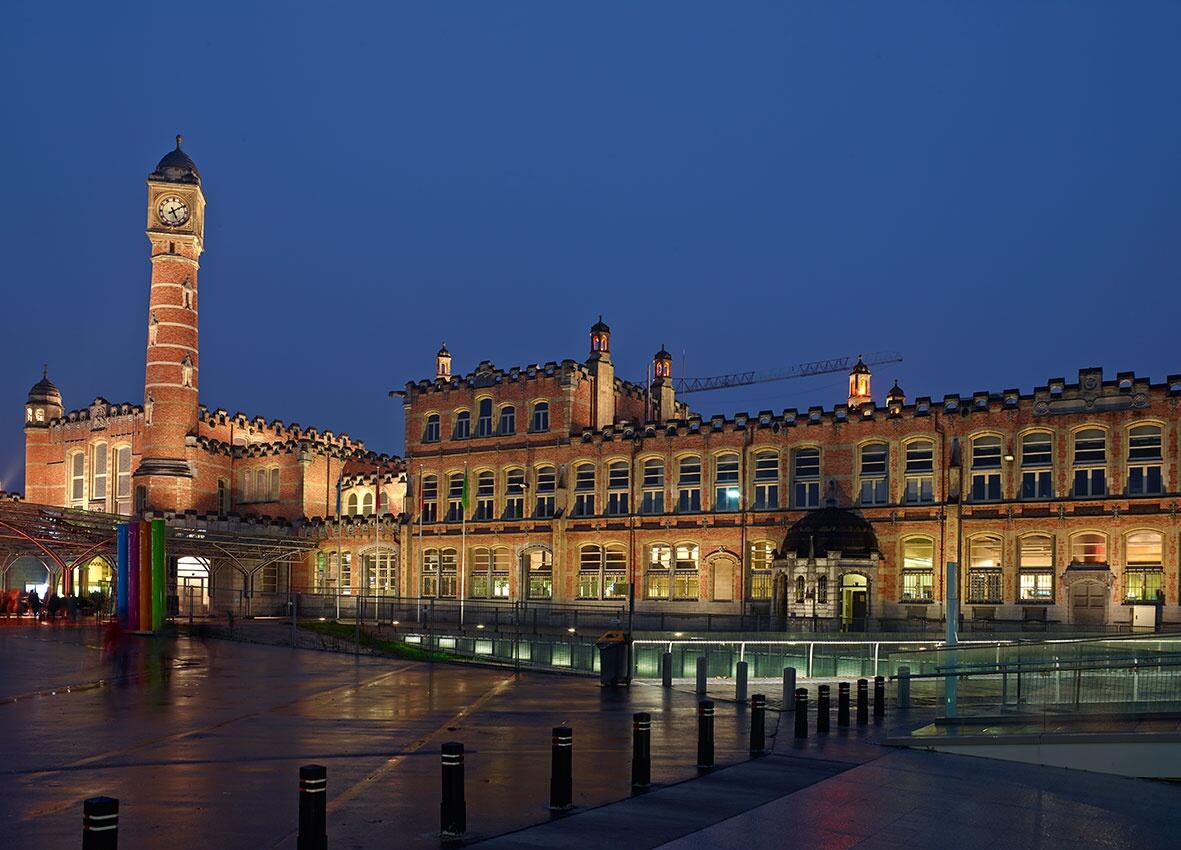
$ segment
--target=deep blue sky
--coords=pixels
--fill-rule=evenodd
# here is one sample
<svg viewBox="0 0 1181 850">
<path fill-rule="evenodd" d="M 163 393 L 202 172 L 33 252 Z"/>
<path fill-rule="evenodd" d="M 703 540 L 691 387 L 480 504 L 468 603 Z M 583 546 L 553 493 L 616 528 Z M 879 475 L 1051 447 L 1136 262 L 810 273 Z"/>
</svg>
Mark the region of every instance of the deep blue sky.
<svg viewBox="0 0 1181 850">
<path fill-rule="evenodd" d="M 386 390 L 432 373 L 434 351 L 445 338 L 463 372 L 485 357 L 505 366 L 586 355 L 586 330 L 601 311 L 612 326 L 619 373 L 638 379 L 662 342 L 697 376 L 894 347 L 906 362 L 878 371 L 877 396 L 897 377 L 910 395 L 1030 387 L 1090 365 L 1163 377 L 1181 369 L 1175 338 L 1181 241 L 1181 3 L 1107 2 L 519 3 L 251 4 L 8 3 L 0 15 L 0 72 L 4 80 L 0 272 L 4 287 L 2 397 L 10 410 L 0 443 L 0 481 L 21 489 L 21 403 L 45 359 L 70 408 L 94 398 L 141 401 L 148 267 L 144 179 L 179 130 L 203 174 L 209 207 L 201 281 L 202 402 L 349 432 L 379 450 L 401 450 L 401 412 Z M 839 375 L 697 397 L 703 414 L 836 403 L 844 398 Z"/>
</svg>

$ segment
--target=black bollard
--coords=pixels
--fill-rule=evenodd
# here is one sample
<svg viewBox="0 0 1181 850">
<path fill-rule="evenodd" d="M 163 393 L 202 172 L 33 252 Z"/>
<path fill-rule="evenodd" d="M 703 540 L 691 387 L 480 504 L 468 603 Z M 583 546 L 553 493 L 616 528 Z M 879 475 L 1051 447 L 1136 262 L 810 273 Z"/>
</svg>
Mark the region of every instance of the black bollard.
<svg viewBox="0 0 1181 850">
<path fill-rule="evenodd" d="M 570 727 L 554 727 L 552 731 L 552 747 L 550 797 L 550 809 L 569 809 L 572 805 L 572 731 Z"/>
<path fill-rule="evenodd" d="M 327 850 L 326 824 L 326 766 L 312 764 L 301 766 L 299 770 L 299 793 L 297 850 Z"/>
<path fill-rule="evenodd" d="M 701 700 L 698 706 L 698 743 L 697 766 L 701 768 L 710 768 L 714 766 L 714 702 L 710 700 Z"/>
<path fill-rule="evenodd" d="M 84 800 L 83 809 L 83 850 L 116 850 L 118 843 L 118 815 L 119 801 L 114 798 L 99 796 Z"/>
<path fill-rule="evenodd" d="M 838 685 L 838 696 L 837 725 L 842 728 L 850 726 L 850 695 L 848 682 L 840 682 Z"/>
<path fill-rule="evenodd" d="M 751 698 L 750 745 L 749 749 L 751 757 L 758 757 L 765 753 L 765 723 L 766 697 L 762 694 L 753 694 Z"/>
<path fill-rule="evenodd" d="M 856 706 L 856 721 L 858 726 L 865 726 L 868 722 L 868 681 L 863 678 L 857 679 Z"/>
<path fill-rule="evenodd" d="M 457 836 L 466 832 L 466 806 L 464 794 L 464 744 L 456 742 L 447 742 L 442 745 L 442 776 L 441 831 L 444 835 Z"/>
<path fill-rule="evenodd" d="M 795 727 L 794 734 L 797 739 L 804 739 L 808 737 L 807 722 L 807 712 L 808 692 L 806 688 L 800 688 L 795 691 L 794 709 L 795 715 Z"/>
<path fill-rule="evenodd" d="M 828 734 L 830 730 L 830 685 L 823 684 L 818 686 L 817 714 L 816 729 L 818 734 Z"/>
<path fill-rule="evenodd" d="M 651 718 L 649 713 L 642 712 L 633 714 L 633 737 L 632 770 L 631 786 L 635 789 L 640 789 L 649 787 L 651 783 Z"/>
<path fill-rule="evenodd" d="M 873 712 L 875 718 L 881 718 L 885 716 L 886 703 L 885 686 L 885 681 L 883 676 L 874 676 L 874 689 Z"/>
</svg>

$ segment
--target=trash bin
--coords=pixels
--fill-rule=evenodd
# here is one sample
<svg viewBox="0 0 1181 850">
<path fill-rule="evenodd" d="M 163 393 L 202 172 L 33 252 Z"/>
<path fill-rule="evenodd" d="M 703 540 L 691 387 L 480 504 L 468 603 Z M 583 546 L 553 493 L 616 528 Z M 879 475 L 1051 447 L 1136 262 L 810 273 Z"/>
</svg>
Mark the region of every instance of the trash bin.
<svg viewBox="0 0 1181 850">
<path fill-rule="evenodd" d="M 600 668 L 600 681 L 602 686 L 614 686 L 630 684 L 629 644 L 627 634 L 622 631 L 607 631 L 595 642 L 599 652 Z"/>
</svg>

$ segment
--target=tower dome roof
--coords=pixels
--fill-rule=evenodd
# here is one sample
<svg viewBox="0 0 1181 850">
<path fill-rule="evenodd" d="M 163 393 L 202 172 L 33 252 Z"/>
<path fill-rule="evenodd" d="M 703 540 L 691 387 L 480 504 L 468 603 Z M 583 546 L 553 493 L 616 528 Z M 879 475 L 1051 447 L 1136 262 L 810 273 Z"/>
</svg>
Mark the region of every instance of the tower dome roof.
<svg viewBox="0 0 1181 850">
<path fill-rule="evenodd" d="M 449 357 L 450 353 L 444 342 L 437 354 L 438 357 Z"/>
<path fill-rule="evenodd" d="M 871 372 L 864 362 L 860 354 L 857 359 L 857 362 L 851 370 L 850 374 L 868 374 Z"/>
<path fill-rule="evenodd" d="M 905 398 L 905 394 L 896 379 L 894 385 L 887 393 L 887 400 L 901 400 Z"/>
<path fill-rule="evenodd" d="M 176 135 L 176 148 L 165 155 L 159 162 L 148 178 L 170 182 L 196 184 L 200 185 L 201 180 L 199 172 L 194 162 L 181 148 L 182 136 Z"/>
<path fill-rule="evenodd" d="M 824 508 L 811 511 L 791 526 L 786 534 L 782 550 L 784 554 L 794 554 L 798 557 L 824 557 L 830 552 L 840 552 L 843 556 L 868 557 L 879 550 L 876 536 L 869 522 L 861 515 L 853 511 L 836 507 L 831 503 Z"/>
<path fill-rule="evenodd" d="M 42 379 L 32 386 L 28 395 L 27 403 L 54 404 L 60 406 L 62 401 L 59 389 L 47 378 L 47 365 L 44 370 Z"/>
<path fill-rule="evenodd" d="M 590 329 L 590 333 L 610 333 L 610 329 L 608 325 L 604 323 L 601 314 L 598 320 Z"/>
<path fill-rule="evenodd" d="M 662 343 L 661 349 L 655 354 L 654 359 L 657 360 L 672 360 L 672 356 L 666 349 Z"/>
</svg>

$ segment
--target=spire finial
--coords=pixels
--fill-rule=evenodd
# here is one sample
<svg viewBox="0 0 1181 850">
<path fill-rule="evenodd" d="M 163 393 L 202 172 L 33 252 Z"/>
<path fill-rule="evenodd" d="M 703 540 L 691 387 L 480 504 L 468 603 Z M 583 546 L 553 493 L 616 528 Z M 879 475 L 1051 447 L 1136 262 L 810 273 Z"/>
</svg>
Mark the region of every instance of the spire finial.
<svg viewBox="0 0 1181 850">
<path fill-rule="evenodd" d="M 181 149 L 181 144 L 183 139 L 182 135 L 178 133 L 176 136 L 176 149 L 179 150 Z"/>
<path fill-rule="evenodd" d="M 48 367 L 46 362 L 44 365 L 43 363 L 43 380 L 47 380 L 48 379 L 47 374 Z"/>
</svg>

